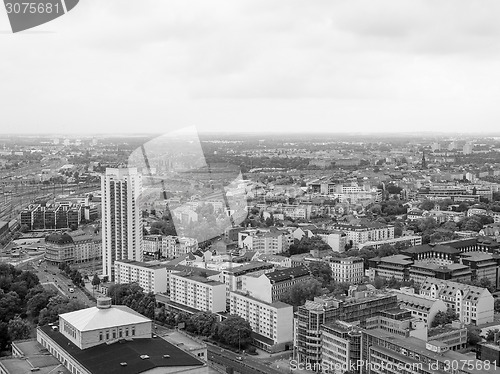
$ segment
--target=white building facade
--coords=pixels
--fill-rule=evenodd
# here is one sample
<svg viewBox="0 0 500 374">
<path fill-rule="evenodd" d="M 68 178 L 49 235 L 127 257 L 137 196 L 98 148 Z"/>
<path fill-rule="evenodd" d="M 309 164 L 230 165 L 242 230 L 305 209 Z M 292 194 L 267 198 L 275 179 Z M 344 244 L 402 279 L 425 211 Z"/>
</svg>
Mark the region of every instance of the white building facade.
<svg viewBox="0 0 500 374">
<path fill-rule="evenodd" d="M 138 202 L 142 187 L 142 176 L 138 173 L 136 168 L 121 169 L 107 168 L 105 175 L 101 179 L 102 207 L 102 232 L 103 264 L 103 275 L 108 276 L 111 281 L 114 281 L 114 261 L 119 260 L 128 259 L 138 261 L 143 261 L 142 220 Z"/>
</svg>

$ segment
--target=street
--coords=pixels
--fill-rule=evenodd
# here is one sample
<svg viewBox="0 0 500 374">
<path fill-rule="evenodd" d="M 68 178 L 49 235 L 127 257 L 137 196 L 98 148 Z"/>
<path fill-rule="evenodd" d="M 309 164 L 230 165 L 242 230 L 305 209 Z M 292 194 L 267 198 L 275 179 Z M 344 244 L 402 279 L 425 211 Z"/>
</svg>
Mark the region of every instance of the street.
<svg viewBox="0 0 500 374">
<path fill-rule="evenodd" d="M 283 374 L 283 372 L 270 367 L 258 361 L 251 356 L 248 355 L 238 354 L 207 343 L 208 360 L 226 367 L 231 367 L 242 374 L 252 374 L 256 373 L 275 374 Z M 236 358 L 241 356 L 242 360 Z"/>
<path fill-rule="evenodd" d="M 34 270 L 29 269 L 36 273 L 39 278 L 41 284 L 52 284 L 57 287 L 59 293 L 70 298 L 75 299 L 81 302 L 88 307 L 94 306 L 97 304 L 90 300 L 85 293 L 74 285 L 70 279 L 61 274 L 61 272 L 57 266 L 51 265 L 44 262 L 38 267 L 34 265 Z M 69 292 L 69 288 L 73 288 L 74 292 L 73 293 Z"/>
</svg>

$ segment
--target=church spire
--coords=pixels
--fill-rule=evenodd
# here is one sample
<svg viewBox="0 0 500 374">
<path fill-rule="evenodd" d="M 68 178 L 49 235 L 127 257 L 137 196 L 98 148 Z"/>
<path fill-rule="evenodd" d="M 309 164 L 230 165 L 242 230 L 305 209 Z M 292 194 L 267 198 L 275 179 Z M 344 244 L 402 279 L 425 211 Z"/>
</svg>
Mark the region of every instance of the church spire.
<svg viewBox="0 0 500 374">
<path fill-rule="evenodd" d="M 427 163 L 425 157 L 425 149 L 423 152 L 421 164 L 421 168 L 423 169 L 427 169 Z"/>
</svg>

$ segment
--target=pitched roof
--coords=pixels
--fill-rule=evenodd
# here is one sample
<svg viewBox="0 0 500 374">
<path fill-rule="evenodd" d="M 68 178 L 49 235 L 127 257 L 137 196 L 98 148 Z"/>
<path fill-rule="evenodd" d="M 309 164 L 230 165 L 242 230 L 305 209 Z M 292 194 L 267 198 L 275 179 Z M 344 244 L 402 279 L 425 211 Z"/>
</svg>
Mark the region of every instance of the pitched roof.
<svg viewBox="0 0 500 374">
<path fill-rule="evenodd" d="M 107 328 L 119 325 L 137 324 L 138 323 L 151 322 L 151 320 L 136 312 L 127 306 L 118 305 L 114 305 L 111 307 L 106 309 L 102 309 L 95 307 L 88 308 L 72 312 L 61 314 L 59 318 L 62 318 L 75 327 L 78 331 L 89 331 Z"/>
</svg>

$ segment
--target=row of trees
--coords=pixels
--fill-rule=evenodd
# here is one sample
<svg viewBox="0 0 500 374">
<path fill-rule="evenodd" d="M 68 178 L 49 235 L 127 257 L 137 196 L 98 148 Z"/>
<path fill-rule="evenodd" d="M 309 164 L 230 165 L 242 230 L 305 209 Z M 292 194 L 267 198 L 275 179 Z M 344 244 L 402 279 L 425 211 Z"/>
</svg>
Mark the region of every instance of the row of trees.
<svg viewBox="0 0 500 374">
<path fill-rule="evenodd" d="M 59 264 L 59 268 L 66 276 L 72 280 L 73 284 L 80 287 L 84 287 L 85 286 L 83 278 L 80 272 L 76 269 L 72 269 L 68 263 L 63 262 Z"/>
<path fill-rule="evenodd" d="M 80 309 L 86 306 L 78 302 L 64 297 L 58 296 L 56 291 L 46 289 L 40 284 L 37 275 L 29 271 L 22 271 L 9 264 L 0 264 L 0 351 L 7 349 L 11 341 L 16 340 L 29 338 L 32 334 L 33 328 L 36 324 L 43 325 L 47 323 L 57 321 L 58 314 Z"/>
<path fill-rule="evenodd" d="M 245 349 L 249 346 L 252 340 L 251 335 L 252 331 L 249 323 L 238 315 L 230 315 L 221 322 L 218 322 L 217 315 L 209 312 L 202 312 L 191 315 L 186 322 L 186 330 L 198 335 L 204 336 L 234 348 Z"/>
<path fill-rule="evenodd" d="M 144 293 L 142 288 L 135 283 L 129 284 L 117 284 L 111 285 L 108 289 L 107 295 L 112 298 L 113 305 L 125 305 L 139 313 L 151 319 L 155 318 L 155 307 L 156 301 L 153 293 Z"/>
</svg>

